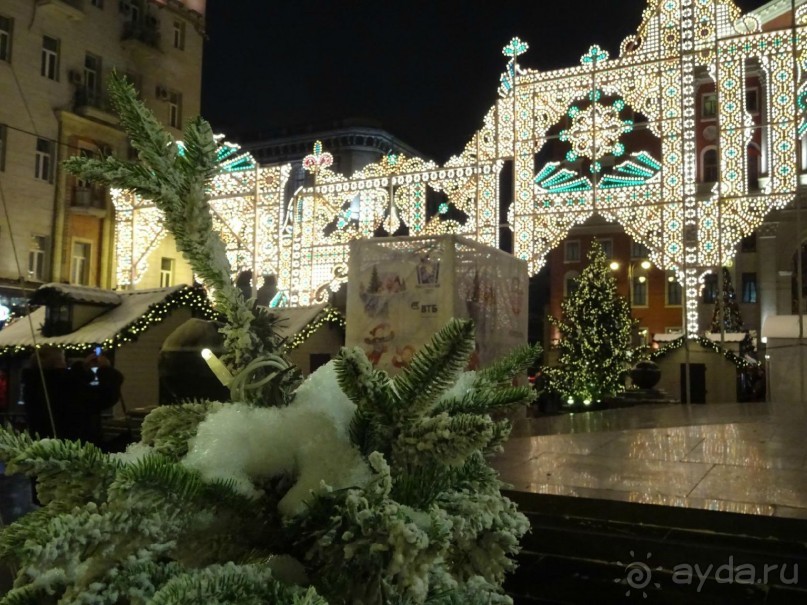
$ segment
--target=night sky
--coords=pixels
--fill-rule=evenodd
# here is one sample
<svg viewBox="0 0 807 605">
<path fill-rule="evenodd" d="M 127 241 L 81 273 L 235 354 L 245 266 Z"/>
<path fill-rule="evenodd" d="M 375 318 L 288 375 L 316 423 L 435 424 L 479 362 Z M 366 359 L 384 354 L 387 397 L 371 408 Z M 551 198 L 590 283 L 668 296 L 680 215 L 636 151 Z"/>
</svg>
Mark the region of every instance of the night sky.
<svg viewBox="0 0 807 605">
<path fill-rule="evenodd" d="M 530 43 L 530 50 L 519 59 L 523 67 L 544 70 L 574 65 L 594 42 L 616 56 L 622 39 L 637 30 L 646 0 L 577 1 L 541 0 L 207 0 L 207 31 L 203 75 L 202 114 L 232 141 L 246 142 L 312 123 L 321 126 L 343 118 L 366 118 L 379 122 L 382 127 L 440 163 L 462 150 L 497 97 L 498 80 L 507 62 L 500 49 L 515 35 Z M 745 11 L 761 6 L 762 0 L 741 0 L 736 3 Z"/>
</svg>

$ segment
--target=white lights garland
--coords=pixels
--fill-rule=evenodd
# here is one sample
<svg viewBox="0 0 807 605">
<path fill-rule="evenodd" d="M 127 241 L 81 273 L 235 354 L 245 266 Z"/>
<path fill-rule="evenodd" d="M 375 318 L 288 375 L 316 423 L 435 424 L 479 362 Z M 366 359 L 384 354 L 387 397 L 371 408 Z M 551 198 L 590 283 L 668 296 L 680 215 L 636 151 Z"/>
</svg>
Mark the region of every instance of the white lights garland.
<svg viewBox="0 0 807 605">
<path fill-rule="evenodd" d="M 594 44 L 574 68 L 544 72 L 522 68 L 517 61 L 529 47 L 516 37 L 502 51 L 509 60 L 499 82 L 499 97 L 462 153 L 443 165 L 392 154 L 349 177 L 333 172 L 333 158 L 318 142 L 303 164 L 314 176 L 314 184 L 300 190 L 285 208 L 283 198 L 289 166 L 262 168 L 235 146 L 224 144 L 226 168 L 210 185 L 216 227 L 223 235 L 232 264 L 278 275 L 278 286 L 292 306 L 321 302 L 346 279 L 347 246 L 352 239 L 372 237 L 380 231 L 420 235 L 456 232 L 496 248 L 499 243 L 499 175 L 505 161 L 513 160 L 513 201 L 507 212 L 516 256 L 527 261 L 532 273 L 541 268 L 549 251 L 563 240 L 571 228 L 596 214 L 622 225 L 632 239 L 648 247 L 653 265 L 677 273 L 685 288 L 688 332 L 697 333 L 697 297 L 703 273 L 730 260 L 739 241 L 759 227 L 767 214 L 792 202 L 798 185 L 797 140 L 807 129 L 807 25 L 807 10 L 798 10 L 795 30 L 761 31 L 758 18 L 742 14 L 730 0 L 649 0 L 639 31 L 625 40 L 616 59 Z M 118 284 L 137 283 L 163 233 L 150 205 L 119 191 L 114 196 L 118 217 Z M 709 81 L 715 84 L 719 178 L 705 198 L 698 191 L 698 85 Z M 766 155 L 763 189 L 749 188 L 748 145 L 758 139 Z M 756 121 L 746 108 L 747 64 L 758 64 L 760 113 Z M 566 160 L 536 166 L 535 157 L 551 139 Z M 434 192 L 443 192 L 446 201 L 430 208 Z M 635 148 L 639 129 L 646 149 Z M 643 117 L 641 130 L 634 116 Z"/>
</svg>

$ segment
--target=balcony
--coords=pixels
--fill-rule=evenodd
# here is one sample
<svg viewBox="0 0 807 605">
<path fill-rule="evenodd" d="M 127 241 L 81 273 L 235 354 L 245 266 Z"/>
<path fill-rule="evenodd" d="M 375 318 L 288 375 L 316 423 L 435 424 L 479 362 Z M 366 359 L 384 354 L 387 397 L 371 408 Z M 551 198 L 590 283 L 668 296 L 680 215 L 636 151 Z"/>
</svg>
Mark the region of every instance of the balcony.
<svg viewBox="0 0 807 605">
<path fill-rule="evenodd" d="M 106 193 L 104 188 L 95 186 L 75 186 L 73 189 L 72 202 L 70 208 L 72 212 L 79 214 L 87 214 L 102 218 L 106 216 Z"/>
<path fill-rule="evenodd" d="M 157 58 L 161 55 L 160 46 L 160 33 L 155 24 L 130 21 L 124 24 L 121 40 L 124 47 L 142 55 L 146 59 L 152 59 Z"/>
<path fill-rule="evenodd" d="M 37 0 L 36 4 L 39 10 L 57 17 L 62 18 L 66 17 L 71 20 L 82 20 L 84 17 L 83 0 Z"/>
<path fill-rule="evenodd" d="M 119 121 L 106 95 L 98 91 L 89 89 L 85 87 L 80 87 L 75 91 L 73 109 L 74 113 L 81 116 L 98 120 L 113 125 L 117 125 Z"/>
</svg>

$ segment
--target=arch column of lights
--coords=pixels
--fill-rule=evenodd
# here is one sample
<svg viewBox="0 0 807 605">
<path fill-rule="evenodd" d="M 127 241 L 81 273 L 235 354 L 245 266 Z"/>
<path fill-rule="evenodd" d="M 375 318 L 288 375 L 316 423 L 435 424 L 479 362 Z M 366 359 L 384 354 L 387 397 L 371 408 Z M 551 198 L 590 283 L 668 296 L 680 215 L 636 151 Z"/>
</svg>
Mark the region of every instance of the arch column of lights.
<svg viewBox="0 0 807 605">
<path fill-rule="evenodd" d="M 517 61 L 529 47 L 516 37 L 502 50 L 508 61 L 499 83 L 499 97 L 462 153 L 441 166 L 416 158 L 390 155 L 349 177 L 334 172 L 320 143 L 304 163 L 315 175 L 315 185 L 302 189 L 285 208 L 280 197 L 289 167 L 259 168 L 248 154 L 236 155 L 244 170 L 227 169 L 212 185 L 218 225 L 228 245 L 251 240 L 242 230 L 257 229 L 261 235 L 256 264 L 274 271 L 291 304 L 305 305 L 323 299 L 345 281 L 349 240 L 405 227 L 411 235 L 460 233 L 487 245 L 498 246 L 499 177 L 504 161 L 514 161 L 514 198 L 508 209 L 508 222 L 514 233 L 514 254 L 527 261 L 532 274 L 542 268 L 547 254 L 576 226 L 596 213 L 623 226 L 627 234 L 650 250 L 650 260 L 658 267 L 675 273 L 684 286 L 688 333 L 697 333 L 697 297 L 706 273 L 730 260 L 739 241 L 756 230 L 769 212 L 794 200 L 798 184 L 797 150 L 799 138 L 807 132 L 807 61 L 807 7 L 796 10 L 794 28 L 763 33 L 756 17 L 744 14 L 729 0 L 649 0 L 638 32 L 623 41 L 618 59 L 593 45 L 575 67 L 545 72 L 523 68 Z M 699 196 L 697 185 L 696 78 L 702 73 L 711 74 L 716 83 L 720 178 L 711 191 Z M 151 243 L 126 233 L 154 233 L 152 207 L 117 193 L 119 284 L 136 283 Z M 761 125 L 767 152 L 765 184 L 761 191 L 749 191 L 746 152 L 755 125 L 745 106 L 746 62 L 757 62 L 763 80 Z M 628 148 L 623 139 L 633 128 L 630 110 L 647 117 L 646 129 L 657 139 L 657 158 L 651 150 Z M 549 145 L 567 145 L 566 165 L 558 161 L 536 166 L 536 154 Z M 428 189 L 445 193 L 447 199 L 436 210 L 427 208 Z M 565 119 L 570 122 L 557 139 L 549 132 Z M 273 183 L 256 196 L 254 178 Z M 573 168 L 576 160 L 586 160 L 590 169 Z"/>
</svg>

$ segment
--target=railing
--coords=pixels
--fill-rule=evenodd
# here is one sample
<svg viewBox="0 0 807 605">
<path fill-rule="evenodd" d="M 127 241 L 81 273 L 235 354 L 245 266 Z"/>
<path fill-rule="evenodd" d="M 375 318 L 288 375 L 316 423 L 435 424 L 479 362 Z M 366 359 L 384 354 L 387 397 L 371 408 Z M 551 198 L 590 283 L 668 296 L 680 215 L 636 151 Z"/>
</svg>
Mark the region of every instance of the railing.
<svg viewBox="0 0 807 605">
<path fill-rule="evenodd" d="M 129 22 L 124 25 L 122 37 L 122 41 L 131 40 L 136 40 L 148 46 L 159 49 L 160 39 L 160 34 L 157 28 L 152 25 L 146 25 L 141 23 Z"/>
<path fill-rule="evenodd" d="M 73 193 L 73 207 L 82 208 L 88 208 L 105 209 L 105 192 L 103 188 L 93 187 L 89 187 L 75 186 Z"/>
<path fill-rule="evenodd" d="M 74 108 L 78 109 L 82 107 L 92 107 L 107 112 L 112 112 L 112 108 L 108 98 L 105 94 L 98 90 L 89 89 L 85 87 L 80 87 L 75 91 L 74 100 Z"/>
</svg>

